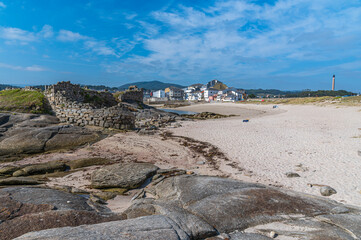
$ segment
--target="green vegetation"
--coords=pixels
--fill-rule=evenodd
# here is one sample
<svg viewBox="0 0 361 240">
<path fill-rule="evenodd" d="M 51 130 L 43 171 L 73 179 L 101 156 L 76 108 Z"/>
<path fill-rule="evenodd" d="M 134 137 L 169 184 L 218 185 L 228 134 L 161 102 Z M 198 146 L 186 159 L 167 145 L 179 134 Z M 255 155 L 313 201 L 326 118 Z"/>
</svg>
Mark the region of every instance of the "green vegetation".
<svg viewBox="0 0 361 240">
<path fill-rule="evenodd" d="M 123 91 L 118 91 L 114 93 L 113 94 L 113 95 L 117 101 L 119 100 L 119 96 L 125 92 Z"/>
<path fill-rule="evenodd" d="M 330 96 L 334 97 L 339 96 L 348 96 L 355 95 L 354 93 L 343 90 L 334 91 L 328 90 L 320 90 L 316 91 L 304 91 L 300 92 L 288 93 L 287 92 L 286 97 L 315 97 Z"/>
<path fill-rule="evenodd" d="M 219 82 L 217 83 L 212 87 L 215 89 L 220 90 L 224 90 L 228 88 L 228 86 L 223 83 Z"/>
<path fill-rule="evenodd" d="M 361 104 L 361 96 L 341 97 L 324 96 L 322 97 L 310 97 L 288 98 L 283 98 L 263 99 L 262 101 L 259 99 L 250 99 L 245 103 L 252 103 L 271 104 L 297 104 L 295 105 L 302 104 L 332 104 L 350 106 L 360 106 Z"/>
<path fill-rule="evenodd" d="M 6 90 L 0 91 L 0 111 L 9 111 L 29 113 L 50 114 L 50 110 L 47 106 L 45 97 L 42 92 L 36 91 L 27 91 L 20 89 L 14 89 L 10 90 Z"/>
</svg>

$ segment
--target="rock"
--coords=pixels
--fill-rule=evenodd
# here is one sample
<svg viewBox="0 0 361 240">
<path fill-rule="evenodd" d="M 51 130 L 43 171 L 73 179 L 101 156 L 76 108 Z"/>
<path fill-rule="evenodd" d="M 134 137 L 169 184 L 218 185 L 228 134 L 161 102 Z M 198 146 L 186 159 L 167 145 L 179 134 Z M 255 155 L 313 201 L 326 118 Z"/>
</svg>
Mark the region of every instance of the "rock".
<svg viewBox="0 0 361 240">
<path fill-rule="evenodd" d="M 361 156 L 361 150 L 358 150 L 358 156 Z"/>
<path fill-rule="evenodd" d="M 322 196 L 330 196 L 337 193 L 338 192 L 334 189 L 328 186 L 324 186 L 320 188 L 320 192 Z"/>
<path fill-rule="evenodd" d="M 170 219 L 164 216 L 148 216 L 135 219 L 103 223 L 91 225 L 85 225 L 77 227 L 69 227 L 52 229 L 29 233 L 17 238 L 17 240 L 44 239 L 61 240 L 66 239 L 70 240 L 87 239 L 103 239 L 112 240 L 125 239 L 133 240 L 156 239 L 179 240 L 190 240 L 191 238 L 176 224 Z"/>
<path fill-rule="evenodd" d="M 234 233 L 231 233 L 230 236 L 230 240 L 268 240 L 273 239 L 266 236 L 260 234 L 252 233 L 247 233 L 238 232 Z"/>
<path fill-rule="evenodd" d="M 176 206 L 180 206 L 185 210 L 184 215 L 193 216 L 202 219 L 203 223 L 212 226 L 219 232 L 229 233 L 236 230 L 242 231 L 252 226 L 267 222 L 272 222 L 284 219 L 288 215 L 302 215 L 312 217 L 324 213 L 328 213 L 339 204 L 319 198 L 306 196 L 292 191 L 266 187 L 263 185 L 243 182 L 230 179 L 206 176 L 184 175 L 164 179 L 163 181 L 147 189 L 146 193 L 154 195 L 157 200 L 151 203 L 139 203 L 128 209 L 125 213 L 128 217 L 138 216 L 144 214 L 164 214 L 165 210 L 161 209 L 172 209 L 169 205 Z M 186 217 L 178 217 L 173 219 L 170 214 L 166 215 L 178 223 L 178 218 L 185 222 Z M 144 209 L 155 209 L 154 213 L 144 211 Z M 198 233 L 194 232 L 191 234 L 195 235 Z"/>
<path fill-rule="evenodd" d="M 14 166 L 7 166 L 0 168 L 0 175 L 12 175 L 12 173 L 20 169 L 20 167 Z"/>
<path fill-rule="evenodd" d="M 300 175 L 298 173 L 288 172 L 285 174 L 288 178 L 300 177 Z"/>
<path fill-rule="evenodd" d="M 107 215 L 98 213 L 94 211 L 86 211 L 64 210 L 58 210 L 56 211 L 48 211 L 35 214 L 26 214 L 22 216 L 3 222 L 0 226 L 1 235 L 3 240 L 13 239 L 29 232 L 40 231 L 46 229 L 58 229 L 64 227 L 73 226 L 77 226 L 81 225 L 86 226 L 85 224 L 93 224 L 112 221 L 117 220 L 123 219 L 119 216 L 112 214 Z M 90 239 L 85 237 L 84 239 Z M 32 238 L 26 238 L 29 239 L 34 239 Z"/>
<path fill-rule="evenodd" d="M 276 232 L 272 231 L 269 233 L 269 237 L 272 238 L 276 238 L 278 236 Z"/>
<path fill-rule="evenodd" d="M 142 129 L 138 131 L 138 134 L 141 135 L 154 135 L 156 132 L 156 130 L 155 130 Z"/>
<path fill-rule="evenodd" d="M 138 187 L 144 183 L 148 178 L 156 174 L 158 167 L 152 164 L 146 163 L 123 163 L 107 166 L 93 172 L 91 177 L 91 181 L 92 187 L 97 188 L 118 188 L 133 189 Z"/>
<path fill-rule="evenodd" d="M 114 161 L 103 158 L 87 158 L 85 159 L 79 159 L 67 162 L 66 165 L 67 165 L 72 169 L 82 168 L 97 165 L 106 165 L 112 163 L 114 163 Z"/>
<path fill-rule="evenodd" d="M 157 174 L 161 174 L 160 175 L 168 177 L 169 176 L 173 176 L 186 174 L 186 171 L 181 169 L 159 169 L 157 172 Z"/>
<path fill-rule="evenodd" d="M 115 198 L 118 194 L 114 192 L 96 192 L 98 193 L 94 193 L 92 194 L 100 198 L 105 201 Z"/>
<path fill-rule="evenodd" d="M 118 195 L 122 195 L 128 191 L 128 189 L 122 188 L 109 188 L 105 189 L 102 189 L 103 193 L 104 192 L 114 193 Z"/>
<path fill-rule="evenodd" d="M 106 204 L 106 201 L 103 199 L 97 196 L 98 195 L 91 194 L 89 200 L 93 202 L 94 203 L 102 204 Z"/>
<path fill-rule="evenodd" d="M 163 215 L 171 219 L 186 232 L 189 237 L 190 235 L 192 239 L 203 239 L 212 236 L 217 235 L 217 231 L 211 225 L 206 222 L 201 218 L 195 215 L 191 214 L 185 210 L 173 204 L 169 204 L 165 202 L 161 203 L 151 200 L 146 199 L 142 200 L 139 200 L 132 206 L 123 213 L 129 218 L 136 218 L 141 216 L 154 215 Z"/>
<path fill-rule="evenodd" d="M 49 151 L 59 149 L 75 148 L 74 147 L 83 145 L 88 143 L 92 143 L 100 139 L 101 137 L 99 132 L 94 132 L 88 129 L 80 127 L 62 127 L 58 129 L 58 134 L 57 134 L 47 141 L 44 149 L 45 151 Z"/>
<path fill-rule="evenodd" d="M 39 181 L 29 177 L 10 177 L 5 179 L 0 179 L 0 185 L 37 185 L 43 183 Z"/>
<path fill-rule="evenodd" d="M 14 172 L 13 175 L 15 177 L 21 176 L 25 176 L 39 174 L 51 173 L 59 171 L 63 171 L 66 169 L 66 165 L 64 163 L 60 162 L 52 161 L 54 162 L 50 162 L 41 164 L 36 164 L 24 167 L 19 170 Z"/>
<path fill-rule="evenodd" d="M 96 209 L 87 204 L 87 199 L 81 196 L 71 194 L 51 189 L 23 187 L 13 187 L 0 190 L 0 233 L 1 239 L 12 239 L 28 232 L 52 228 L 68 226 L 76 226 L 84 224 L 91 224 L 122 219 L 122 217 L 114 214 L 110 214 L 103 212 L 97 212 Z"/>
<path fill-rule="evenodd" d="M 198 165 L 204 165 L 205 163 L 205 161 L 199 161 L 195 163 Z"/>
<path fill-rule="evenodd" d="M 10 188 L 5 188 L 0 190 L 0 194 L 10 194 L 13 199 L 22 203 L 37 204 L 35 205 L 44 204 L 49 204 L 54 206 L 58 210 L 82 210 L 91 211 L 94 209 L 88 205 L 85 198 L 81 196 L 68 193 L 61 191 L 50 189 L 34 187 L 35 188 L 29 187 L 12 187 Z M 67 201 L 71 201 L 70 205 Z"/>
<path fill-rule="evenodd" d="M 361 239 L 361 216 L 360 214 L 356 215 L 352 214 L 338 214 L 336 215 L 326 215 L 315 217 L 319 220 L 336 226 L 344 230 L 349 233 L 355 239 Z"/>
<path fill-rule="evenodd" d="M 0 124 L 0 128 L 3 128 L 7 130 L 0 136 L 0 155 L 5 160 L 10 157 L 15 156 L 19 156 L 22 154 L 27 154 L 40 153 L 45 151 L 68 148 L 72 148 L 91 142 L 97 141 L 101 136 L 99 132 L 95 132 L 85 128 L 79 127 L 54 125 L 59 123 L 56 117 L 48 115 L 26 114 L 15 113 L 6 115 L 2 114 L 0 116 L 3 124 Z"/>
</svg>

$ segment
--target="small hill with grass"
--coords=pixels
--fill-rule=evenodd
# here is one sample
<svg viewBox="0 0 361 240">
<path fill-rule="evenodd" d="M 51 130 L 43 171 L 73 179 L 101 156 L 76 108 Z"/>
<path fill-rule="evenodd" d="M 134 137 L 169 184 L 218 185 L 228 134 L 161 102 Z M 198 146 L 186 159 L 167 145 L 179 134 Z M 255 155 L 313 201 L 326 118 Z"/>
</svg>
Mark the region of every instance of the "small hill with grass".
<svg viewBox="0 0 361 240">
<path fill-rule="evenodd" d="M 0 112 L 8 111 L 15 112 L 30 113 L 49 114 L 50 112 L 46 99 L 43 93 L 39 91 L 26 91 L 22 89 L 13 89 L 9 90 L 4 90 L 0 91 Z"/>
<path fill-rule="evenodd" d="M 224 90 L 228 88 L 229 87 L 225 84 L 221 82 L 219 82 L 215 84 L 212 88 L 219 90 Z"/>
</svg>

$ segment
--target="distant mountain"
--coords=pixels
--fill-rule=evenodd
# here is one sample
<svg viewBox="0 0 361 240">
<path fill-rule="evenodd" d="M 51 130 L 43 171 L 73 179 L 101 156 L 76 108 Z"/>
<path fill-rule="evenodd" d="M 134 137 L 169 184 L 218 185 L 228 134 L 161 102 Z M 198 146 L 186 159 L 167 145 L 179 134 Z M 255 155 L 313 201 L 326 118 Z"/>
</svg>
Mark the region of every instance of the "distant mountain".
<svg viewBox="0 0 361 240">
<path fill-rule="evenodd" d="M 276 89 L 248 89 L 246 90 L 247 94 L 262 95 L 284 95 L 294 93 L 298 93 L 294 91 L 284 91 Z"/>
<path fill-rule="evenodd" d="M 180 85 L 172 83 L 165 83 L 158 81 L 149 81 L 147 82 L 137 82 L 125 84 L 119 87 L 119 89 L 128 89 L 129 87 L 130 86 L 135 85 L 139 88 L 142 88 L 150 90 L 163 90 L 171 86 L 179 88 L 185 88 L 185 86 Z"/>
</svg>

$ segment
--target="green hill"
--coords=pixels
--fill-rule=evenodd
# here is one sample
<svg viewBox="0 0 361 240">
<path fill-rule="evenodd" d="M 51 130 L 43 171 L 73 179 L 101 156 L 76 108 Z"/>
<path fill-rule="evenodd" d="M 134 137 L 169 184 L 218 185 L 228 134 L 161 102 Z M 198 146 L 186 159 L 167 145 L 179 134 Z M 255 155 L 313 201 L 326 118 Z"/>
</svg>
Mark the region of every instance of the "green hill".
<svg viewBox="0 0 361 240">
<path fill-rule="evenodd" d="M 20 89 L 13 89 L 11 90 L 4 90 L 0 91 L 0 112 L 3 111 L 21 112 L 28 113 L 50 113 L 50 112 L 47 106 L 46 101 L 44 94 L 38 91 L 27 91 Z"/>
<path fill-rule="evenodd" d="M 228 86 L 226 84 L 219 82 L 215 84 L 212 88 L 219 90 L 224 90 L 228 88 Z"/>
</svg>

